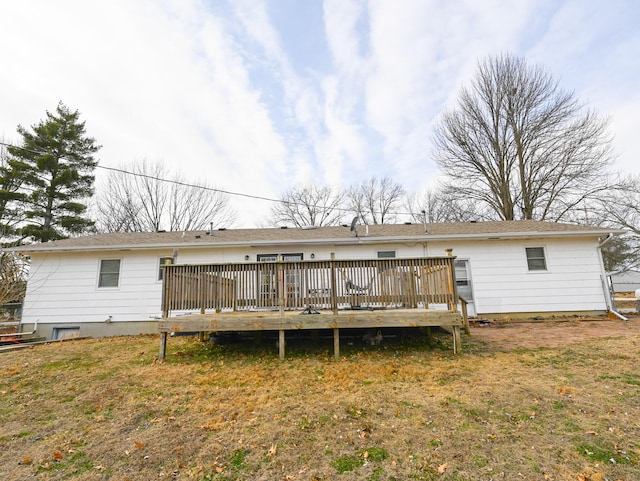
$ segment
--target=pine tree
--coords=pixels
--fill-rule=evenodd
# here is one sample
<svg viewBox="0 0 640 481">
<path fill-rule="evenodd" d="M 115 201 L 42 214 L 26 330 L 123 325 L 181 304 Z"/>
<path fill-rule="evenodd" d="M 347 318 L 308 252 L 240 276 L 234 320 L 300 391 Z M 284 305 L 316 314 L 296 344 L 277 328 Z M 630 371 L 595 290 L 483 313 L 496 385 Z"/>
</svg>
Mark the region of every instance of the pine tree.
<svg viewBox="0 0 640 481">
<path fill-rule="evenodd" d="M 86 136 L 85 123 L 79 120 L 80 115 L 78 111 L 72 111 L 60 101 L 54 113 L 46 112 L 47 118 L 28 129 L 18 125 L 18 132 L 22 137 L 22 145 L 18 147 L 9 147 L 8 151 L 12 156 L 10 163 L 14 172 L 19 172 L 25 194 L 24 204 L 26 220 L 21 229 L 21 234 L 34 240 L 44 242 L 63 238 L 88 231 L 93 225 L 93 221 L 84 215 L 87 209 L 84 200 L 93 195 L 94 176 L 93 172 L 97 164 L 93 156 L 100 148 L 95 139 Z"/>
<path fill-rule="evenodd" d="M 24 209 L 23 207 L 25 195 L 21 190 L 23 181 L 19 166 L 14 166 L 10 156 L 2 144 L 0 147 L 0 237 L 3 245 L 11 243 L 15 238 L 19 224 L 24 220 Z"/>
</svg>

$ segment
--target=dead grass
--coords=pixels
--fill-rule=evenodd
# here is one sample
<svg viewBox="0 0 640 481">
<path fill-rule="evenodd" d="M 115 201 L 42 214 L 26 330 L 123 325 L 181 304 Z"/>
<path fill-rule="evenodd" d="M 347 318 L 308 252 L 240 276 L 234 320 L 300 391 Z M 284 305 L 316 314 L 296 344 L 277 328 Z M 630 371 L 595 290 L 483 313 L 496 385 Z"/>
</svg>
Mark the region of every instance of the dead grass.
<svg viewBox="0 0 640 481">
<path fill-rule="evenodd" d="M 640 480 L 640 335 L 584 341 L 560 347 L 499 352 L 492 343 L 466 336 L 464 355 L 452 356 L 449 336 L 435 337 L 431 342 L 399 337 L 375 348 L 345 345 L 341 362 L 330 361 L 330 341 L 292 343 L 288 360 L 278 361 L 273 343 L 220 346 L 200 343 L 190 338 L 171 338 L 166 363 L 156 363 L 158 336 L 130 337 L 51 344 L 0 355 L 0 479 L 148 480 L 157 479 L 221 480 L 567 480 Z"/>
<path fill-rule="evenodd" d="M 637 301 L 635 297 L 635 292 L 623 292 L 621 293 L 615 293 L 615 304 L 618 309 L 635 309 L 637 306 Z"/>
</svg>

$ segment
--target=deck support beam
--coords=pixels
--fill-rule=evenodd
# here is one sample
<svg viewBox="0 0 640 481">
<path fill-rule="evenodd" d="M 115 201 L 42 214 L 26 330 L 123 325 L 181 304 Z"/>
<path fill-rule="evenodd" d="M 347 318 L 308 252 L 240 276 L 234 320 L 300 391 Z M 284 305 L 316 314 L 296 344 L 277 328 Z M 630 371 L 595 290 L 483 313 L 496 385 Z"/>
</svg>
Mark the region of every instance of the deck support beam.
<svg viewBox="0 0 640 481">
<path fill-rule="evenodd" d="M 166 355 L 167 340 L 168 334 L 167 332 L 161 332 L 160 341 L 160 346 L 158 359 L 160 360 L 164 360 Z"/>
<path fill-rule="evenodd" d="M 461 349 L 461 336 L 460 327 L 458 326 L 453 326 L 452 328 L 453 340 L 453 350 L 454 354 L 459 354 L 459 353 Z"/>
<path fill-rule="evenodd" d="M 279 330 L 279 337 L 278 344 L 279 352 L 279 356 L 280 360 L 285 358 L 285 330 Z"/>
<path fill-rule="evenodd" d="M 339 328 L 335 328 L 333 329 L 334 337 L 334 359 L 337 361 L 341 360 L 340 359 L 340 345 Z"/>
</svg>

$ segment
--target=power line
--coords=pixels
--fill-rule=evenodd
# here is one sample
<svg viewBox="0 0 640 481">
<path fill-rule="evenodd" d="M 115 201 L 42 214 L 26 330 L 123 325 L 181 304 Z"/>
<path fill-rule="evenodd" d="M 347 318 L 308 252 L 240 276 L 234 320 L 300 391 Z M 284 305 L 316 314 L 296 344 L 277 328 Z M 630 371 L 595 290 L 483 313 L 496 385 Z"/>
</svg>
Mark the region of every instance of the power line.
<svg viewBox="0 0 640 481">
<path fill-rule="evenodd" d="M 280 200 L 255 195 L 229 191 L 222 189 L 184 182 L 176 180 L 163 178 L 143 173 L 133 172 L 118 168 L 97 165 L 96 167 L 101 169 L 149 179 L 173 184 L 191 188 L 199 189 L 221 193 L 229 195 L 238 196 L 272 202 L 280 202 Z"/>
<path fill-rule="evenodd" d="M 189 183 L 171 179 L 167 179 L 151 175 L 137 172 L 132 172 L 124 169 L 104 166 L 97 164 L 95 168 L 139 177 L 186 187 L 220 193 L 232 196 L 236 196 L 275 203 L 283 203 L 296 206 L 307 207 L 305 203 L 293 201 L 285 201 L 268 197 L 255 195 L 239 192 L 230 191 L 218 188 Z M 47 153 L 43 151 L 37 151 L 23 147 L 10 144 L 0 141 L 0 145 L 18 149 L 38 155 L 43 155 Z M 345 212 L 353 212 L 352 209 L 336 207 L 333 210 Z M 403 215 L 413 215 L 413 213 L 407 212 L 396 212 L 396 214 Z M 61 155 L 61 159 L 70 160 Z M 382 212 L 374 212 L 379 215 Z"/>
<path fill-rule="evenodd" d="M 224 194 L 243 197 L 272 202 L 280 202 L 280 200 L 267 197 L 224 190 L 212 187 L 189 183 L 171 179 L 167 179 L 147 174 L 128 171 L 124 169 L 104 166 L 97 164 L 96 168 L 125 174 L 173 184 L 187 187 L 222 193 Z M 23 147 L 10 144 L 4 142 L 0 142 L 2 146 L 14 148 L 38 155 L 43 155 L 47 153 L 42 151 L 37 151 Z M 61 159 L 70 160 L 62 156 L 61 155 Z"/>
</svg>

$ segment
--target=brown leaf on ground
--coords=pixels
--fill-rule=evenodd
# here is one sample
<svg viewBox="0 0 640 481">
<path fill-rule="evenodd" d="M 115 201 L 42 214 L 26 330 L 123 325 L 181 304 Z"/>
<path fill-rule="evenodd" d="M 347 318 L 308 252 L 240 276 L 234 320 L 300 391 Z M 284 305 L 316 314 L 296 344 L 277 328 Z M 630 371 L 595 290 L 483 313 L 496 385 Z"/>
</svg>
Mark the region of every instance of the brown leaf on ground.
<svg viewBox="0 0 640 481">
<path fill-rule="evenodd" d="M 277 444 L 272 444 L 268 451 L 267 455 L 270 457 L 272 457 L 276 455 L 277 453 Z"/>
</svg>

